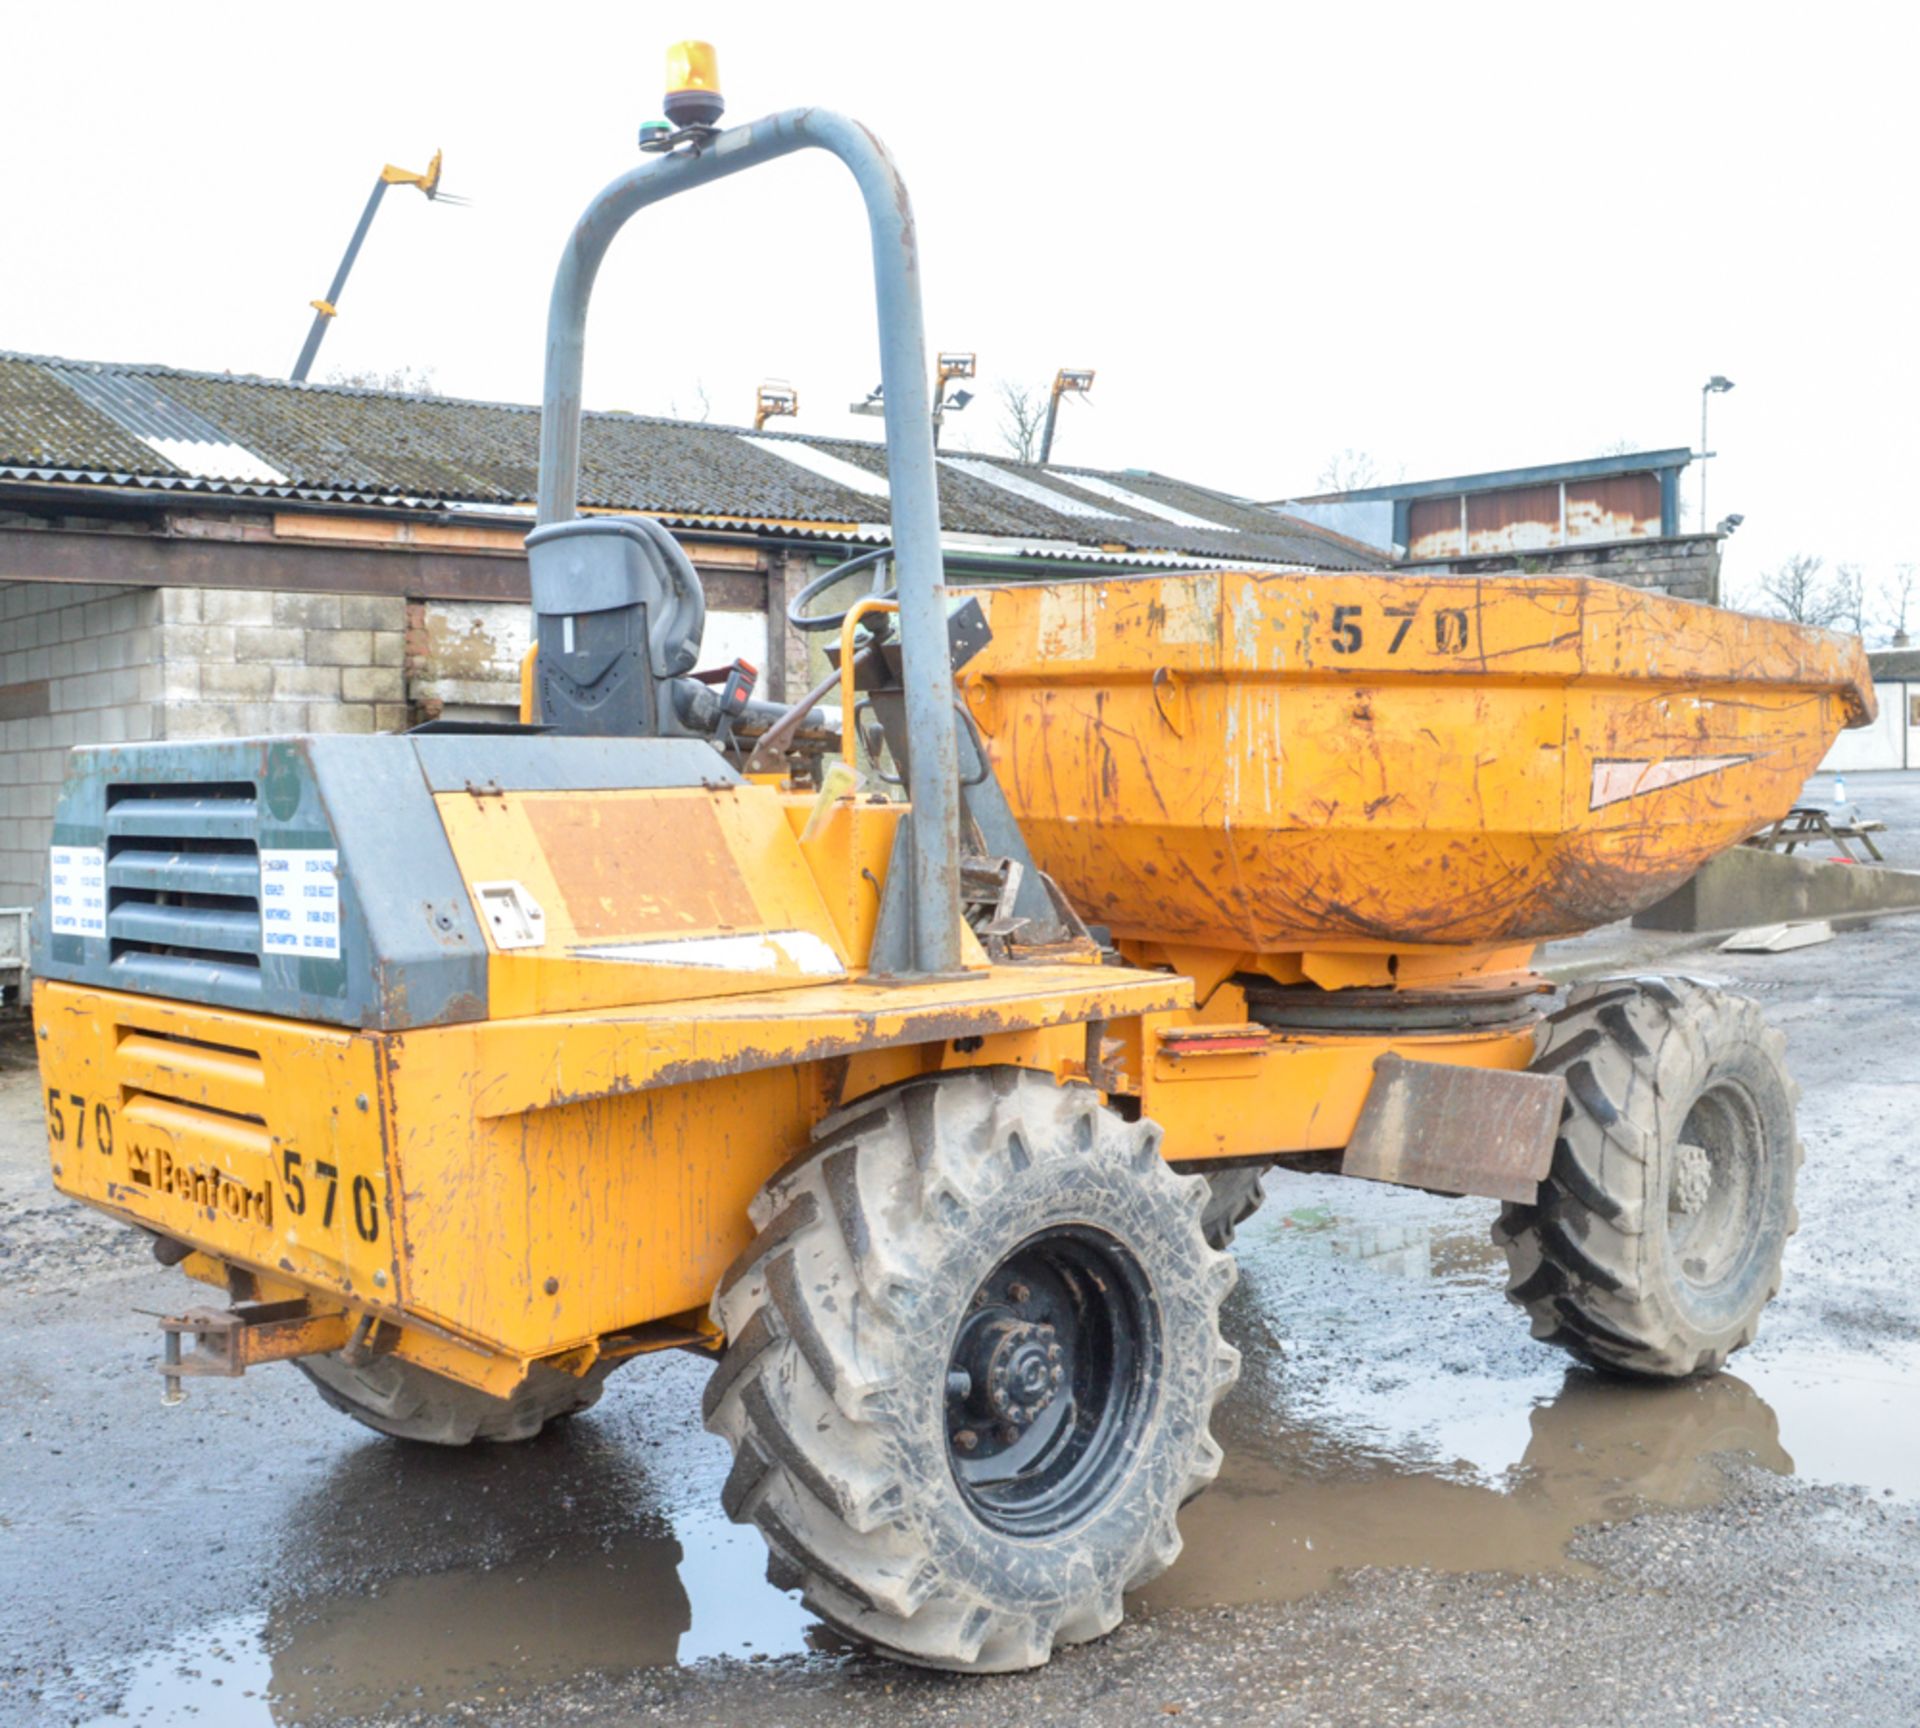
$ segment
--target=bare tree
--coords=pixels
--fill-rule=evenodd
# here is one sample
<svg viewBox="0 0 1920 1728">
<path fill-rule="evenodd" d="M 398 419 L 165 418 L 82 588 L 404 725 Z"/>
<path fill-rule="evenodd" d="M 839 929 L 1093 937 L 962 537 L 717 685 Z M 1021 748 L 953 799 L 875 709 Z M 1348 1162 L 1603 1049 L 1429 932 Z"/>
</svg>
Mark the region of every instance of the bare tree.
<svg viewBox="0 0 1920 1728">
<path fill-rule="evenodd" d="M 1757 580 L 1758 609 L 1795 623 L 1823 625 L 1834 623 L 1841 613 L 1832 585 L 1823 578 L 1824 561 L 1820 556 L 1795 553 L 1774 569 L 1762 573 Z"/>
<path fill-rule="evenodd" d="M 1319 492 L 1343 492 L 1367 488 L 1382 483 L 1383 477 L 1379 465 L 1369 452 L 1347 447 L 1330 456 L 1324 464 L 1316 482 Z"/>
<path fill-rule="evenodd" d="M 1832 622 L 1858 635 L 1865 636 L 1868 626 L 1869 589 L 1863 572 L 1858 564 L 1844 563 L 1837 566 L 1829 592 Z"/>
<path fill-rule="evenodd" d="M 668 398 L 669 416 L 674 419 L 689 420 L 705 423 L 711 420 L 711 401 L 703 378 L 696 378 L 693 385 L 693 398 L 691 406 L 694 412 L 683 410 L 677 395 Z"/>
<path fill-rule="evenodd" d="M 435 372 L 431 367 L 415 368 L 403 366 L 384 370 L 366 368 L 354 370 L 339 368 L 331 369 L 322 381 L 329 385 L 429 397 L 438 395 Z"/>
<path fill-rule="evenodd" d="M 997 385 L 1002 407 L 998 433 L 1008 453 L 1024 464 L 1036 463 L 1048 407 L 1048 391 L 1003 380 Z"/>
<path fill-rule="evenodd" d="M 1600 457 L 1615 457 L 1638 453 L 1641 447 L 1634 442 L 1623 438 L 1616 438 L 1599 449 L 1595 454 Z"/>
<path fill-rule="evenodd" d="M 1882 580 L 1880 596 L 1883 615 L 1895 647 L 1907 647 L 1909 640 L 1908 625 L 1916 600 L 1920 600 L 1920 568 L 1911 563 L 1898 566 L 1891 575 Z"/>
</svg>

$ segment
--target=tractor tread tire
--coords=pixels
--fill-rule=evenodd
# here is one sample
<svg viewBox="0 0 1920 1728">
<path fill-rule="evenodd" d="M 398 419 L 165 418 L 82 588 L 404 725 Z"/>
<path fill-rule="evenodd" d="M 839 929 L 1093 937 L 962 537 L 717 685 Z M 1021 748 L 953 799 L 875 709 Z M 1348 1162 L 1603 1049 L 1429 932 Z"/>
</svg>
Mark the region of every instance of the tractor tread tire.
<svg viewBox="0 0 1920 1728">
<path fill-rule="evenodd" d="M 1240 1226 L 1262 1207 L 1266 1198 L 1264 1178 L 1271 1166 L 1237 1166 L 1204 1173 L 1209 1186 L 1209 1196 L 1201 1218 L 1202 1229 L 1209 1245 L 1217 1251 L 1226 1251 L 1234 1240 Z"/>
<path fill-rule="evenodd" d="M 1794 1176 L 1804 1155 L 1793 1124 L 1798 1089 L 1785 1068 L 1784 1039 L 1750 999 L 1686 978 L 1607 979 L 1578 986 L 1543 1024 L 1531 1071 L 1563 1075 L 1568 1089 L 1550 1170 L 1533 1205 L 1505 1203 L 1492 1235 L 1509 1262 L 1508 1294 L 1530 1317 L 1532 1334 L 1600 1371 L 1670 1381 L 1717 1371 L 1755 1336 L 1762 1310 L 1779 1289 L 1782 1253 L 1796 1223 L 1792 1202 Z M 1669 1190 L 1683 1125 L 1704 1090 L 1737 1079 L 1754 1101 L 1762 1144 L 1751 1243 L 1722 1299 L 1693 1302 L 1676 1273 L 1667 1239 Z"/>
<path fill-rule="evenodd" d="M 614 1363 L 600 1363 L 580 1378 L 543 1364 L 534 1364 L 525 1380 L 508 1398 L 498 1398 L 393 1356 L 376 1356 L 356 1366 L 335 1355 L 300 1358 L 296 1362 L 328 1405 L 381 1434 L 415 1443 L 453 1447 L 479 1442 L 508 1443 L 533 1439 L 552 1422 L 582 1412 L 597 1402 Z"/>
<path fill-rule="evenodd" d="M 1170 1566 L 1180 1551 L 1177 1510 L 1217 1476 L 1222 1456 L 1208 1429 L 1214 1402 L 1238 1378 L 1239 1354 L 1219 1336 L 1218 1307 L 1235 1279 L 1232 1259 L 1207 1247 L 1198 1227 L 1207 1184 L 1175 1173 L 1160 1156 L 1157 1128 L 1124 1122 L 1090 1089 L 1017 1069 L 979 1069 L 905 1082 L 824 1120 L 808 1152 L 777 1171 L 749 1209 L 759 1233 L 713 1299 L 712 1314 L 731 1342 L 702 1400 L 707 1427 L 729 1440 L 735 1457 L 722 1497 L 729 1518 L 757 1526 L 769 1549 L 767 1576 L 844 1634 L 908 1663 L 980 1673 L 1038 1667 L 1058 1645 L 1101 1636 L 1120 1622 L 1122 1593 Z M 1058 1219 L 1114 1228 L 1149 1270 L 1163 1340 L 1157 1392 L 1121 1479 L 1077 1522 L 1055 1536 L 1015 1537 L 978 1518 L 949 1468 L 944 1398 L 949 1342 L 975 1290 L 1009 1250 Z"/>
</svg>

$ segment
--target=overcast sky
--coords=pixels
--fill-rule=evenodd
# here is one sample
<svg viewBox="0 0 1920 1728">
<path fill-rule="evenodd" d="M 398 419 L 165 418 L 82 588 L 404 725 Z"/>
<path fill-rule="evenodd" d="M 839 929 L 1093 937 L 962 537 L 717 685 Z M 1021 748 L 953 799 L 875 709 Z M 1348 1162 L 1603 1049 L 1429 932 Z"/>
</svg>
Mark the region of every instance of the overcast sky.
<svg viewBox="0 0 1920 1728">
<path fill-rule="evenodd" d="M 1713 401 L 1711 514 L 1743 513 L 1726 568 L 1734 585 L 1797 549 L 1882 570 L 1920 557 L 1914 522 L 1916 360 L 1911 10 L 1889 6 L 1177 6 L 677 3 L 483 6 L 94 4 L 8 9 L 0 115 L 7 223 L 0 250 L 0 348 L 284 375 L 381 163 L 423 168 L 437 146 L 466 210 L 390 193 L 315 370 L 427 368 L 445 394 L 537 401 L 547 286 L 563 237 L 592 191 L 633 162 L 636 124 L 658 113 L 664 45 L 692 34 L 717 43 L 731 121 L 812 102 L 860 116 L 893 146 L 911 186 L 923 240 L 930 342 L 979 351 L 984 386 L 947 441 L 995 447 L 994 383 L 1042 383 L 1062 364 L 1097 368 L 1093 397 L 1063 410 L 1058 460 L 1161 471 L 1262 499 L 1313 489 L 1330 455 L 1351 446 L 1408 479 L 1698 441 L 1701 382 L 1719 371 L 1738 387 Z M 587 402 L 602 407 L 747 419 L 761 377 L 790 379 L 804 404 L 794 430 L 873 437 L 878 423 L 845 414 L 878 378 L 863 224 L 850 180 L 826 157 L 765 168 L 638 218 L 602 272 L 588 351 Z"/>
</svg>

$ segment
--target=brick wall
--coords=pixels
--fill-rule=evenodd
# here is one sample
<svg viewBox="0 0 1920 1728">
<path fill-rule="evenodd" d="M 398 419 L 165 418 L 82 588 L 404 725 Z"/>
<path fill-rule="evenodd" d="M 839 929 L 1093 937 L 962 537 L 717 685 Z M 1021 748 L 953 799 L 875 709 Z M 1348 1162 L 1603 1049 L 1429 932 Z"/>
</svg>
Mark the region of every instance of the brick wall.
<svg viewBox="0 0 1920 1728">
<path fill-rule="evenodd" d="M 159 683 L 156 661 L 160 596 L 155 590 L 14 582 L 0 584 L 0 905 L 31 905 L 44 878 L 54 805 L 68 750 L 74 745 L 146 739 L 157 735 Z"/>
</svg>

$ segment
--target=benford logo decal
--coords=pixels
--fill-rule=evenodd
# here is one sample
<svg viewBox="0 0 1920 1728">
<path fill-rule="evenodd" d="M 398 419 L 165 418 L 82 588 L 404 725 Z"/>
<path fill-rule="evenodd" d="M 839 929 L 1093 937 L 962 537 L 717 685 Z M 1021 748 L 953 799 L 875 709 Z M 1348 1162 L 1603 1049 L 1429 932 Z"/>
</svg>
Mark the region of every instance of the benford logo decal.
<svg viewBox="0 0 1920 1728">
<path fill-rule="evenodd" d="M 148 1147 L 135 1142 L 128 1147 L 131 1181 L 158 1193 L 184 1200 L 204 1211 L 222 1213 L 239 1220 L 271 1227 L 273 1221 L 272 1190 L 270 1184 L 252 1186 L 224 1171 L 179 1160 L 166 1146 Z"/>
<path fill-rule="evenodd" d="M 1590 809 L 1594 810 L 1642 796 L 1737 766 L 1755 759 L 1751 754 L 1701 757 L 1674 757 L 1654 760 L 1640 759 L 1597 761 L 1593 764 Z"/>
</svg>

